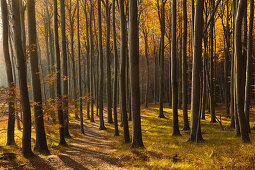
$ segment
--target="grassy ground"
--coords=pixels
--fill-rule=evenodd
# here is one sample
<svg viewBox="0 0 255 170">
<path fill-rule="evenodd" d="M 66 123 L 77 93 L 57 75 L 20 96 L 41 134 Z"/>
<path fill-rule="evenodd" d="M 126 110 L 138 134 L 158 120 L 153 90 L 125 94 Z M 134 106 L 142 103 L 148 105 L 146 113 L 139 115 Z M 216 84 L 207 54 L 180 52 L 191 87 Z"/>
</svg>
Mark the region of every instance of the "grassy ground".
<svg viewBox="0 0 255 170">
<path fill-rule="evenodd" d="M 21 131 L 16 128 L 15 131 L 15 145 L 13 146 L 6 146 L 7 138 L 6 131 L 7 125 L 7 121 L 8 117 L 4 116 L 1 116 L 0 119 L 0 157 L 4 153 L 14 153 L 17 157 L 16 159 L 6 160 L 2 160 L 0 159 L 0 169 L 3 168 L 8 168 L 12 167 L 19 168 L 17 169 L 22 168 L 22 165 L 26 165 L 26 168 L 33 169 L 37 166 L 37 162 L 32 162 L 31 160 L 23 158 L 22 154 L 21 153 L 22 147 L 21 149 L 22 143 L 22 131 Z M 51 120 L 47 120 L 48 115 L 45 115 L 45 128 L 47 137 L 47 141 L 49 149 L 51 153 L 52 154 L 56 154 L 65 148 L 58 146 L 59 142 L 59 133 L 58 129 L 59 129 L 58 125 L 53 124 Z M 71 122 L 70 123 L 70 133 L 72 137 L 72 139 L 67 139 L 65 140 L 69 143 L 74 139 L 78 138 L 81 135 L 79 123 L 76 123 L 78 122 L 74 120 L 74 114 L 71 114 L 70 117 Z M 35 130 L 33 125 L 32 128 L 32 144 L 32 148 L 34 147 L 35 143 Z M 43 155 L 36 153 L 39 157 Z"/>
<path fill-rule="evenodd" d="M 191 169 L 196 168 L 201 169 L 244 168 L 255 168 L 255 146 L 254 142 L 255 138 L 254 131 L 250 136 L 253 143 L 249 144 L 242 144 L 241 139 L 235 136 L 235 131 L 228 128 L 230 120 L 224 116 L 224 111 L 225 112 L 223 107 L 218 107 L 217 113 L 218 119 L 221 114 L 222 116 L 222 123 L 225 130 L 223 131 L 219 123 L 215 124 L 210 123 L 210 118 L 208 114 L 205 120 L 202 121 L 202 133 L 205 140 L 204 142 L 198 144 L 187 142 L 189 138 L 189 131 L 181 131 L 182 136 L 178 137 L 172 137 L 172 117 L 170 108 L 164 108 L 166 119 L 162 119 L 158 118 L 158 105 L 150 105 L 148 109 L 141 107 L 142 125 L 143 141 L 146 149 L 131 149 L 129 144 L 124 144 L 123 141 L 122 128 L 120 128 L 121 136 L 119 137 L 113 137 L 114 125 L 107 125 L 110 141 L 111 140 L 113 145 L 119 152 L 119 157 L 126 168 L 157 169 L 167 169 L 171 168 L 182 169 Z M 179 110 L 179 115 L 180 131 L 183 127 L 182 110 Z M 251 127 L 255 126 L 254 121 L 251 119 Z M 172 159 L 177 154 L 177 163 Z M 130 133 L 132 133 L 131 122 L 130 123 Z"/>
<path fill-rule="evenodd" d="M 217 115 L 218 119 L 222 114 L 222 122 L 224 129 L 223 131 L 219 123 L 215 124 L 210 123 L 210 118 L 208 114 L 205 120 L 202 121 L 202 128 L 203 138 L 206 140 L 202 143 L 197 144 L 187 142 L 189 137 L 189 131 L 182 131 L 183 126 L 182 111 L 179 109 L 179 123 L 182 136 L 178 137 L 172 137 L 172 122 L 171 109 L 166 106 L 164 110 L 165 116 L 168 118 L 164 119 L 158 118 L 158 105 L 150 105 L 148 109 L 141 106 L 143 140 L 146 149 L 131 149 L 129 144 L 123 144 L 123 132 L 120 126 L 120 137 L 114 137 L 114 124 L 106 124 L 107 130 L 106 132 L 113 146 L 117 151 L 118 155 L 116 155 L 120 160 L 125 169 L 167 169 L 171 168 L 182 169 L 192 169 L 196 168 L 201 169 L 220 169 L 224 168 L 231 169 L 241 168 L 243 169 L 255 167 L 255 148 L 254 142 L 255 138 L 254 131 L 250 136 L 253 143 L 249 144 L 242 144 L 240 137 L 236 137 L 234 129 L 229 129 L 228 127 L 230 120 L 224 114 L 224 106 L 217 106 Z M 8 152 L 17 154 L 17 159 L 13 160 L 0 160 L 0 167 L 18 167 L 23 165 L 21 164 L 32 164 L 28 160 L 23 158 L 21 154 L 21 139 L 22 135 L 21 131 L 16 130 L 15 135 L 16 146 L 6 147 L 6 130 L 0 129 L 0 154 Z M 58 126 L 50 124 L 46 118 L 46 129 L 48 144 L 50 150 L 52 154 L 57 154 L 62 148 L 58 148 Z M 80 134 L 80 128 L 76 121 L 74 123 L 74 115 L 71 114 L 70 132 L 73 138 L 78 138 Z M 0 128 L 6 128 L 6 121 L 1 121 L 6 119 L 6 117 L 1 117 L 0 120 Z M 254 116 L 254 108 L 252 108 L 251 127 L 255 127 Z M 34 146 L 35 138 L 34 128 L 33 130 L 32 137 L 32 146 Z M 129 121 L 130 135 L 132 132 L 132 123 Z M 177 160 L 176 162 L 172 159 L 177 154 Z M 69 143 L 72 139 L 68 139 Z"/>
</svg>

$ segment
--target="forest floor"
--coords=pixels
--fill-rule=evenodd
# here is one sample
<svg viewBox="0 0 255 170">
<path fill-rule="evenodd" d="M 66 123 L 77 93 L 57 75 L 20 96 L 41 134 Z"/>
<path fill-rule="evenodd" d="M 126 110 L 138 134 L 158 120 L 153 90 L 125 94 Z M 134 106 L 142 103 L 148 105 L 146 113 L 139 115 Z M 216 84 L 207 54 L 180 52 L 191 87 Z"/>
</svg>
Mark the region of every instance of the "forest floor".
<svg viewBox="0 0 255 170">
<path fill-rule="evenodd" d="M 230 118 L 225 113 L 225 106 L 218 104 L 216 111 L 217 118 L 221 120 L 222 126 L 218 123 L 210 123 L 210 115 L 206 113 L 206 120 L 201 121 L 202 134 L 205 141 L 197 144 L 188 142 L 190 131 L 182 131 L 183 123 L 182 110 L 178 110 L 181 136 L 172 136 L 172 111 L 166 103 L 164 106 L 164 113 L 166 118 L 162 119 L 158 117 L 159 110 L 158 105 L 150 104 L 148 109 L 141 105 L 142 128 L 143 140 L 145 149 L 131 149 L 129 144 L 123 144 L 122 128 L 120 129 L 121 133 L 121 137 L 110 137 L 110 139 L 113 143 L 114 148 L 118 149 L 118 156 L 122 164 L 128 169 L 255 169 L 255 135 L 254 131 L 255 121 L 255 107 L 251 108 L 251 122 L 252 132 L 250 136 L 252 144 L 242 144 L 241 137 L 236 137 L 234 129 L 229 128 L 230 122 Z M 108 129 L 109 134 L 114 134 L 114 127 L 112 124 Z M 129 127 L 132 133 L 132 123 L 130 122 Z M 190 116 L 190 110 L 189 112 L 189 118 Z"/>
<path fill-rule="evenodd" d="M 0 168 L 23 169 L 170 169 L 224 169 L 255 168 L 255 134 L 253 129 L 251 136 L 252 144 L 242 144 L 240 137 L 236 137 L 234 129 L 229 128 L 230 119 L 225 114 L 224 106 L 218 104 L 216 112 L 218 118 L 221 119 L 223 130 L 219 123 L 210 123 L 210 116 L 206 114 L 206 120 L 201 120 L 203 138 L 206 140 L 198 144 L 188 142 L 189 135 L 189 131 L 182 131 L 183 126 L 182 111 L 179 109 L 179 119 L 180 129 L 182 136 L 176 137 L 172 137 L 172 121 L 171 110 L 165 103 L 164 113 L 166 117 L 165 119 L 158 118 L 158 105 L 150 104 L 148 109 L 141 105 L 142 127 L 143 138 L 145 149 L 131 149 L 129 144 L 123 144 L 123 128 L 119 127 L 120 133 L 120 137 L 114 137 L 114 125 L 106 123 L 107 131 L 99 131 L 99 120 L 96 116 L 96 122 L 92 123 L 87 120 L 84 121 L 85 129 L 85 135 L 80 135 L 80 128 L 79 123 L 71 114 L 70 131 L 73 139 L 67 139 L 68 147 L 58 147 L 58 127 L 46 123 L 46 129 L 48 144 L 51 154 L 48 156 L 38 155 L 32 159 L 26 159 L 21 156 L 21 131 L 16 131 L 15 141 L 17 145 L 8 147 L 4 146 L 6 142 L 6 131 L 0 129 L 0 155 L 7 152 L 16 154 L 17 158 L 10 160 L 0 160 Z M 251 127 L 255 127 L 255 108 L 251 108 Z M 0 117 L 0 127 L 4 127 L 7 123 L 3 121 L 7 117 Z M 132 133 L 132 124 L 130 120 L 129 124 L 130 136 Z M 34 129 L 32 135 L 32 145 L 34 145 Z"/>
<path fill-rule="evenodd" d="M 2 148 L 0 146 L 0 151 L 5 152 L 10 152 L 18 154 L 18 158 L 13 160 L 0 161 L 0 168 L 29 169 L 49 170 L 58 169 L 119 169 L 121 166 L 119 159 L 115 157 L 116 150 L 112 149 L 112 146 L 107 138 L 107 134 L 103 131 L 99 131 L 99 122 L 96 118 L 96 123 L 92 123 L 88 121 L 85 121 L 85 135 L 77 134 L 80 130 L 79 122 L 73 120 L 70 124 L 70 132 L 74 139 L 68 139 L 68 146 L 64 147 L 54 146 L 50 145 L 51 155 L 48 156 L 38 155 L 33 158 L 29 159 L 25 159 L 17 152 L 21 149 L 17 146 L 8 147 Z"/>
</svg>

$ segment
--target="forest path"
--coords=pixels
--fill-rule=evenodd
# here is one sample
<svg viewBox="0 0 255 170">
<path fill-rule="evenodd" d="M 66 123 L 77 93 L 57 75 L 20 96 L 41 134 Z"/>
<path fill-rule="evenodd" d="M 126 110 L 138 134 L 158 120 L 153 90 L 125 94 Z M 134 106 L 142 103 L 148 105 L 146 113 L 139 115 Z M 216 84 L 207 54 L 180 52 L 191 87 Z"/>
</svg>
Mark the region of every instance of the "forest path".
<svg viewBox="0 0 255 170">
<path fill-rule="evenodd" d="M 51 169 L 107 169 L 121 169 L 121 165 L 119 163 L 119 159 L 115 156 L 116 151 L 111 147 L 110 143 L 107 139 L 107 133 L 99 130 L 99 121 L 97 116 L 95 123 L 89 122 L 84 123 L 85 127 L 85 135 L 79 138 L 74 139 L 68 146 L 64 148 L 56 155 L 52 155 L 42 158 L 44 163 L 48 164 Z M 42 164 L 43 167 L 36 167 L 36 169 L 46 169 Z"/>
</svg>

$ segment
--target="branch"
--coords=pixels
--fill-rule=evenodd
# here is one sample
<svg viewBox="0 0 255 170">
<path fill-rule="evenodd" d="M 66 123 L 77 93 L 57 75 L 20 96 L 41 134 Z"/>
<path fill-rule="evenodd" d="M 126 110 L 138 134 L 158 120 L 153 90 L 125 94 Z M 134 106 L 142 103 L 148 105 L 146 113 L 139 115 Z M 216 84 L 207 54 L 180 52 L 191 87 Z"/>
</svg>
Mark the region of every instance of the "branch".
<svg viewBox="0 0 255 170">
<path fill-rule="evenodd" d="M 203 32 L 203 37 L 206 32 L 213 19 L 219 5 L 221 1 L 222 0 L 218 0 L 216 4 L 216 6 L 213 11 L 211 16 L 210 17 L 210 18 Z"/>
</svg>

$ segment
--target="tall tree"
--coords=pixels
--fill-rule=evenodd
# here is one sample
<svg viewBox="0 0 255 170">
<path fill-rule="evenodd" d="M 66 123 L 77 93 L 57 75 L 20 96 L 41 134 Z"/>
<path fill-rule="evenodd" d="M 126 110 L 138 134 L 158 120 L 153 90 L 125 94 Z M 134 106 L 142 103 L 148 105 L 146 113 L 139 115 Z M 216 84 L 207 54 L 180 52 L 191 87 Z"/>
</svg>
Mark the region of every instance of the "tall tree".
<svg viewBox="0 0 255 170">
<path fill-rule="evenodd" d="M 70 0 L 69 3 L 68 9 L 70 26 L 70 45 L 72 65 L 72 85 L 74 102 L 75 112 L 74 111 L 76 120 L 77 119 L 79 118 L 77 113 L 78 109 L 77 98 L 77 89 L 76 66 L 75 62 L 74 47 L 74 33 L 75 15 L 76 11 L 78 7 L 77 8 L 77 3 L 73 10 L 72 6 L 73 6 L 72 0 Z"/>
<path fill-rule="evenodd" d="M 80 119 L 81 133 L 84 134 L 83 116 L 83 107 L 82 103 L 83 105 L 82 92 L 82 86 L 81 69 L 81 57 L 80 40 L 80 18 L 79 14 L 80 16 L 79 9 L 79 0 L 77 0 L 76 4 L 77 6 L 77 46 L 78 62 L 78 80 L 79 96 L 79 105 Z"/>
<path fill-rule="evenodd" d="M 183 0 L 183 36 L 182 53 L 182 95 L 183 113 L 184 126 L 183 130 L 190 130 L 188 116 L 188 111 L 187 106 L 188 102 L 187 89 L 187 0 Z"/>
<path fill-rule="evenodd" d="M 108 123 L 113 123 L 112 112 L 112 88 L 111 84 L 112 80 L 111 73 L 111 60 L 110 43 L 110 15 L 111 3 L 110 5 L 109 0 L 105 0 L 106 18 L 106 56 L 107 74 L 107 100 L 108 108 L 107 106 L 108 118 Z"/>
<path fill-rule="evenodd" d="M 93 88 L 94 89 L 97 88 L 96 83 L 92 82 L 94 81 L 94 74 L 93 74 L 95 70 L 93 66 L 94 62 L 94 44 L 93 29 L 93 25 L 94 15 L 93 10 L 94 12 L 94 7 L 92 3 L 92 0 L 90 0 L 90 8 L 91 6 L 90 13 L 90 23 L 89 27 L 90 33 L 90 61 L 89 59 L 90 65 L 90 97 L 91 101 L 90 105 L 91 107 L 90 111 L 91 111 L 90 121 L 93 122 L 94 122 L 94 95 L 95 97 Z"/>
<path fill-rule="evenodd" d="M 120 98 L 121 101 L 120 104 L 122 119 L 124 131 L 124 141 L 125 143 L 129 143 L 130 142 L 129 131 L 127 114 L 126 101 L 126 81 L 125 83 L 126 77 L 125 71 L 126 69 L 126 54 L 127 43 L 126 32 L 126 18 L 124 6 L 124 0 L 119 0 L 119 11 L 120 15 L 121 35 L 120 56 Z"/>
<path fill-rule="evenodd" d="M 22 44 L 21 31 L 20 10 L 20 6 L 19 1 L 11 1 L 12 7 L 13 28 L 14 36 L 14 43 L 18 66 L 19 83 L 20 91 L 21 101 L 23 116 L 23 126 L 22 147 L 22 153 L 25 157 L 29 157 L 33 156 L 33 153 L 31 149 L 31 112 L 30 108 L 28 92 L 27 83 L 27 76 L 26 61 L 23 50 Z"/>
<path fill-rule="evenodd" d="M 54 26 L 54 43 L 55 49 L 56 67 L 56 80 L 57 88 L 56 86 L 57 95 L 57 108 L 58 112 L 59 128 L 60 141 L 59 144 L 62 145 L 66 145 L 65 137 L 64 132 L 64 119 L 62 105 L 62 99 L 61 86 L 61 82 L 60 57 L 59 39 L 58 30 L 58 9 L 57 0 L 54 0 L 53 3 L 54 12 L 53 10 Z"/>
<path fill-rule="evenodd" d="M 118 123 L 117 105 L 118 103 L 117 93 L 118 87 L 118 57 L 116 33 L 116 26 L 115 19 L 116 21 L 115 14 L 115 0 L 112 0 L 112 31 L 113 41 L 114 59 L 114 79 L 113 96 L 113 108 L 114 118 L 115 136 L 119 136 Z"/>
<path fill-rule="evenodd" d="M 176 51 L 176 45 L 177 47 L 176 38 L 176 0 L 172 0 L 172 35 L 171 54 L 171 74 L 172 92 L 172 102 L 173 120 L 173 131 L 172 135 L 175 136 L 176 136 L 180 135 L 178 119 L 178 88 L 176 70 L 177 70 Z"/>
<path fill-rule="evenodd" d="M 62 55 L 63 79 L 63 105 L 64 121 L 65 137 L 71 137 L 69 131 L 68 105 L 68 79 L 67 64 L 67 60 L 66 43 L 66 39 L 65 14 L 65 0 L 61 0 L 60 3 L 60 14 L 61 32 L 61 47 Z"/>
<path fill-rule="evenodd" d="M 160 60 L 159 58 L 160 64 L 160 80 L 159 85 L 160 89 L 159 98 L 159 117 L 161 118 L 165 118 L 164 114 L 163 113 L 163 109 L 164 91 L 164 53 L 165 43 L 164 39 L 165 33 L 165 7 L 167 0 L 161 0 L 161 6 L 159 0 L 157 0 L 158 12 L 158 14 L 160 22 L 161 37 L 160 42 Z"/>
<path fill-rule="evenodd" d="M 214 53 L 214 27 L 215 23 L 214 21 L 214 17 L 212 17 L 213 19 L 211 20 L 210 29 L 210 105 L 211 119 L 211 123 L 215 123 L 216 122 L 215 109 L 215 88 L 214 71 Z M 214 1 L 210 1 L 211 5 L 211 6 L 212 14 L 215 6 L 215 5 Z"/>
<path fill-rule="evenodd" d="M 106 128 L 104 124 L 103 109 L 103 81 L 104 77 L 103 72 L 104 72 L 103 67 L 103 57 L 102 40 L 102 31 L 101 14 L 101 0 L 98 0 L 98 33 L 99 34 L 98 41 L 99 59 L 99 68 L 100 72 L 99 73 L 100 75 L 99 80 L 99 110 L 100 126 L 100 130 L 105 130 Z"/>
<path fill-rule="evenodd" d="M 138 13 L 137 0 L 130 0 L 129 3 L 129 40 L 128 38 L 129 44 L 129 57 L 130 67 L 131 89 L 131 103 L 132 121 L 133 127 L 132 125 L 133 133 L 132 142 L 131 146 L 134 147 L 145 147 L 143 146 L 142 135 L 141 126 L 140 105 L 140 96 L 139 75 L 139 25 L 137 20 L 138 18 Z"/>
<path fill-rule="evenodd" d="M 253 71 L 252 66 L 252 54 L 253 34 L 253 28 L 254 10 L 254 0 L 250 0 L 250 10 L 249 23 L 248 38 L 247 55 L 246 72 L 246 76 L 245 93 L 245 101 L 244 110 L 248 126 L 250 132 L 249 118 L 250 106 L 251 94 L 250 96 L 251 90 L 251 84 L 252 76 L 251 76 Z"/>
<path fill-rule="evenodd" d="M 192 78 L 191 107 L 191 128 L 190 141 L 194 142 L 198 142 L 202 140 L 203 140 L 201 132 L 200 119 L 199 109 L 200 105 L 200 78 L 202 54 L 202 50 L 203 24 L 203 18 L 204 0 L 197 0 L 196 2 L 194 24 L 194 34 L 193 55 L 193 61 L 192 74 Z"/>
<path fill-rule="evenodd" d="M 35 121 L 36 139 L 35 150 L 41 152 L 39 153 L 49 154 L 46 138 L 44 123 L 42 105 L 42 101 L 41 84 L 39 70 L 38 63 L 37 42 L 36 34 L 37 34 L 36 26 L 35 11 L 35 1 L 33 0 L 27 0 L 27 17 L 28 25 L 27 23 L 28 31 L 28 43 L 30 48 L 29 52 L 30 58 L 31 67 L 32 79 L 33 95 L 34 101 L 36 104 L 34 106 L 34 117 Z"/>
<path fill-rule="evenodd" d="M 10 145 L 15 144 L 14 136 L 15 124 L 15 107 L 14 103 L 15 97 L 15 82 L 13 78 L 13 74 L 12 67 L 9 50 L 9 26 L 8 13 L 8 9 L 7 5 L 6 0 L 1 0 L 1 4 L 2 20 L 3 30 L 2 34 L 3 38 L 3 51 L 6 67 L 7 78 L 8 84 L 8 93 L 9 99 L 8 97 L 9 115 L 8 121 L 7 140 L 7 145 Z"/>
<path fill-rule="evenodd" d="M 235 56 L 235 60 L 236 76 L 235 80 L 236 88 L 236 100 L 237 110 L 239 121 L 240 131 L 242 139 L 244 143 L 250 142 L 247 120 L 245 116 L 244 109 L 244 84 L 246 84 L 242 81 L 243 79 L 243 69 L 245 68 L 245 64 L 242 53 L 241 37 L 242 33 L 241 34 L 242 28 L 242 22 L 244 15 L 244 11 L 246 10 L 246 6 L 247 0 L 239 0 L 238 5 L 236 16 L 235 25 L 235 37 L 234 35 L 235 40 L 234 44 Z"/>
</svg>

